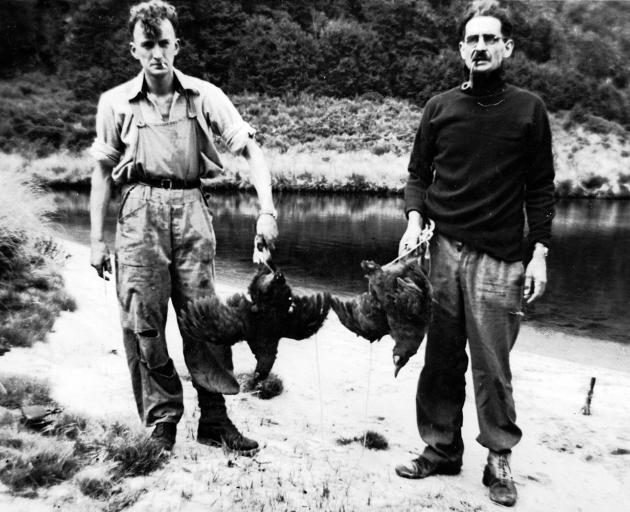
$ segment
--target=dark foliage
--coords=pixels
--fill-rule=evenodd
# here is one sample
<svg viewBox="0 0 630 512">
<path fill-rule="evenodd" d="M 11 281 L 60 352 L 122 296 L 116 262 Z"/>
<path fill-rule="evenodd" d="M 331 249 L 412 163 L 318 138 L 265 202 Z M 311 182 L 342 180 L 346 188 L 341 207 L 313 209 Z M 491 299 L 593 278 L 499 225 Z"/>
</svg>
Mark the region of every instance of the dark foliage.
<svg viewBox="0 0 630 512">
<path fill-rule="evenodd" d="M 422 104 L 435 93 L 456 86 L 462 79 L 456 27 L 469 0 L 261 0 L 172 0 L 179 12 L 182 47 L 177 63 L 182 70 L 210 80 L 231 93 L 248 91 L 276 95 L 293 94 L 306 91 L 318 95 L 351 97 L 369 92 L 406 98 Z M 109 87 L 133 77 L 138 66 L 129 54 L 126 21 L 131 0 L 5 0 L 0 7 L 0 77 L 12 77 L 30 71 L 30 83 L 13 82 L 12 90 L 3 90 L 0 105 L 0 150 L 34 150 L 41 155 L 63 148 L 77 150 L 86 147 L 93 136 L 93 117 L 97 96 Z M 510 9 L 514 23 L 515 57 L 508 64 L 508 76 L 512 82 L 530 89 L 542 96 L 551 111 L 578 108 L 630 128 L 630 32 L 627 25 L 630 9 L 629 2 L 513 0 L 501 2 Z M 33 71 L 55 75 L 32 83 Z M 51 87 L 55 91 L 48 102 L 46 93 Z M 58 108 L 60 99 L 72 108 Z"/>
</svg>

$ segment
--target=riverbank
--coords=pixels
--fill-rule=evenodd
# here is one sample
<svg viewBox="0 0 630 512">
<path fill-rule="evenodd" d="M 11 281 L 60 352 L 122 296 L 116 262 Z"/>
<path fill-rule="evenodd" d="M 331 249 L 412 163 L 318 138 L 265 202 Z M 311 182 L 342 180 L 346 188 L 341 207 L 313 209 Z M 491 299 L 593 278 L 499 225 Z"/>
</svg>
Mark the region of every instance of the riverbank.
<svg viewBox="0 0 630 512">
<path fill-rule="evenodd" d="M 336 99 L 303 95 L 292 100 L 256 95 L 235 95 L 234 102 L 247 120 L 260 129 L 257 136 L 265 152 L 272 174 L 274 189 L 281 190 L 401 194 L 407 178 L 407 166 L 414 137 L 421 115 L 421 109 L 411 102 L 389 98 L 377 100 L 364 97 L 353 99 Z M 550 115 L 556 167 L 556 193 L 563 197 L 630 198 L 630 136 L 620 125 L 588 114 L 579 119 L 572 112 L 561 112 Z M 22 153 L 0 153 L 0 168 L 16 169 L 35 178 L 38 184 L 53 188 L 88 188 L 93 162 L 86 150 L 75 152 L 63 150 L 41 157 L 35 156 L 34 150 L 22 149 Z M 210 189 L 251 189 L 246 160 L 227 153 L 224 145 L 218 143 L 226 169 L 222 176 L 205 184 Z M 80 124 L 84 148 L 89 134 L 86 123 L 91 120 L 84 119 Z"/>
<path fill-rule="evenodd" d="M 198 412 L 181 353 L 181 343 L 171 314 L 167 330 L 172 358 L 184 380 L 186 412 L 180 427 L 174 455 L 166 466 L 150 476 L 132 479 L 131 487 L 147 490 L 132 509 L 136 511 L 209 509 L 216 510 L 381 510 L 494 511 L 480 482 L 485 452 L 474 440 L 477 430 L 469 377 L 463 437 L 467 447 L 462 475 L 417 481 L 401 480 L 393 472 L 394 465 L 413 457 L 422 447 L 415 428 L 413 404 L 417 375 L 423 364 L 423 347 L 394 380 L 391 359 L 391 339 L 370 345 L 344 330 L 332 313 L 317 336 L 304 342 L 282 341 L 275 371 L 283 380 L 285 392 L 269 402 L 244 394 L 229 398 L 230 415 L 242 429 L 263 443 L 263 450 L 253 459 L 229 457 L 220 450 L 199 446 L 194 440 Z M 629 425 L 630 353 L 617 344 L 586 340 L 525 326 L 513 354 L 515 397 L 524 438 L 514 451 L 513 468 L 520 496 L 516 510 L 537 512 L 543 510 L 598 512 L 619 510 L 619 504 L 630 499 Z M 14 349 L 0 359 L 0 372 L 9 369 L 51 380 L 53 397 L 69 410 L 95 417 L 137 424 L 118 324 L 114 285 L 98 279 L 88 264 L 88 248 L 63 242 L 69 257 L 63 275 L 69 293 L 77 299 L 77 312 L 62 314 L 48 340 L 29 349 Z M 0 492 L 0 507 L 9 510 L 99 510 L 105 506 L 82 496 L 72 482 L 43 491 L 37 500 L 22 500 Z M 368 428 L 385 435 L 391 448 L 381 452 L 364 449 L 356 444 L 337 446 L 338 437 L 355 437 Z M 234 346 L 236 372 L 252 370 L 255 360 L 244 343 Z M 590 378 L 597 377 L 591 416 L 580 415 Z M 232 283 L 219 280 L 218 291 L 224 296 L 240 289 Z"/>
</svg>

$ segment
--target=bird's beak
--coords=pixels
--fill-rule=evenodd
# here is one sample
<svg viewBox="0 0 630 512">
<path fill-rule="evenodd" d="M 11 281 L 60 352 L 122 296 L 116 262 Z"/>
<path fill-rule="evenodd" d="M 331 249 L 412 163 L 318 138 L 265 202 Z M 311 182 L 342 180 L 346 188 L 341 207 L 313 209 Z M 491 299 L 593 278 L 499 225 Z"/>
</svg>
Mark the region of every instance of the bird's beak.
<svg viewBox="0 0 630 512">
<path fill-rule="evenodd" d="M 259 344 L 248 343 L 257 361 L 254 372 L 258 381 L 266 379 L 269 375 L 275 362 L 277 355 L 279 340 L 265 340 Z"/>
</svg>

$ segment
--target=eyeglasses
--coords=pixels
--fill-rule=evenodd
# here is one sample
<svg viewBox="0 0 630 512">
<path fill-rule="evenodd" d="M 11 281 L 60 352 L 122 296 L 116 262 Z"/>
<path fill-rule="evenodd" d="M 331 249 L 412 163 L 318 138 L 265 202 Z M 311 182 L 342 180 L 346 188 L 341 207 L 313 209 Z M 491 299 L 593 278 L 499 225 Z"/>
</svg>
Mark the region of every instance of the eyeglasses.
<svg viewBox="0 0 630 512">
<path fill-rule="evenodd" d="M 492 46 L 496 44 L 500 41 L 505 40 L 506 38 L 492 34 L 482 34 L 480 35 L 476 34 L 474 35 L 470 35 L 466 37 L 464 41 L 467 45 L 472 47 L 477 45 L 479 42 L 481 36 L 486 46 Z"/>
</svg>

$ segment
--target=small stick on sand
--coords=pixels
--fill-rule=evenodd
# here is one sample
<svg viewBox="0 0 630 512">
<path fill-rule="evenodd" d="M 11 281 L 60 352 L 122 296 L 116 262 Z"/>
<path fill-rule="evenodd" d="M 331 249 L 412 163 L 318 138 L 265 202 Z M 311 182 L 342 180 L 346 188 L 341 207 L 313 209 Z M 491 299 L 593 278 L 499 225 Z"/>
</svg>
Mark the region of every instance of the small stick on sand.
<svg viewBox="0 0 630 512">
<path fill-rule="evenodd" d="M 590 408 L 593 395 L 594 386 L 596 381 L 596 377 L 591 377 L 589 390 L 587 394 L 585 405 L 582 407 L 581 411 L 583 415 L 591 415 L 591 410 Z"/>
</svg>

